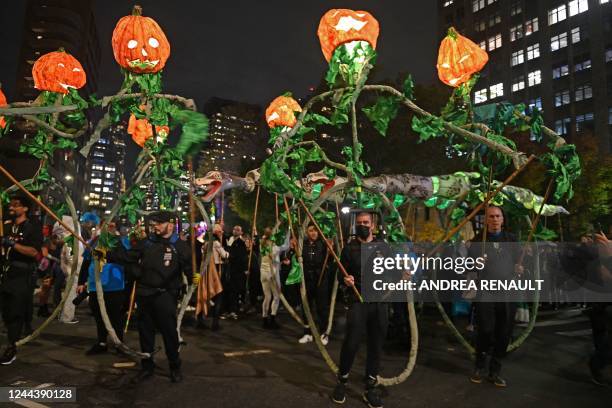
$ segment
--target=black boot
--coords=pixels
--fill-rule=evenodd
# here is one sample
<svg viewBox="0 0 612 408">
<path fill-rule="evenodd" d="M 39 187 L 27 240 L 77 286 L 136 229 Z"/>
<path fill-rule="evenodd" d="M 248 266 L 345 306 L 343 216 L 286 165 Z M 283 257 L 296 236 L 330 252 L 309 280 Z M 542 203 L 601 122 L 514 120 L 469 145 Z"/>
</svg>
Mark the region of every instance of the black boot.
<svg viewBox="0 0 612 408">
<path fill-rule="evenodd" d="M 14 345 L 8 345 L 5 349 L 4 353 L 0 357 L 0 364 L 3 365 L 9 365 L 13 363 L 16 359 L 16 346 Z"/>
<path fill-rule="evenodd" d="M 270 318 L 268 316 L 264 316 L 266 317 L 263 317 L 263 322 L 262 327 L 265 329 L 270 329 Z"/>
<path fill-rule="evenodd" d="M 370 376 L 366 380 L 366 390 L 363 395 L 363 399 L 366 404 L 371 408 L 382 408 L 383 404 L 380 387 L 379 389 L 377 382 L 377 379 Z"/>
<path fill-rule="evenodd" d="M 182 381 L 183 380 L 183 376 L 181 370 L 178 368 L 174 369 L 171 369 L 170 374 L 171 381 L 174 383 L 178 383 Z"/>
<path fill-rule="evenodd" d="M 338 377 L 338 381 L 335 387 L 331 397 L 332 401 L 337 404 L 343 404 L 346 400 L 346 384 L 348 380 L 348 375 L 343 376 L 339 374 Z"/>
<path fill-rule="evenodd" d="M 270 321 L 269 328 L 275 330 L 280 329 L 280 327 L 276 321 L 275 317 L 276 317 L 275 315 L 271 315 L 270 317 Z"/>
<path fill-rule="evenodd" d="M 212 321 L 211 329 L 212 331 L 216 331 L 220 330 L 219 319 L 217 318 L 213 318 L 213 323 Z"/>
<path fill-rule="evenodd" d="M 141 383 L 142 382 L 154 376 L 154 371 L 153 369 L 145 368 L 141 368 L 141 369 L 135 376 L 131 378 L 130 383 L 135 384 Z"/>
</svg>

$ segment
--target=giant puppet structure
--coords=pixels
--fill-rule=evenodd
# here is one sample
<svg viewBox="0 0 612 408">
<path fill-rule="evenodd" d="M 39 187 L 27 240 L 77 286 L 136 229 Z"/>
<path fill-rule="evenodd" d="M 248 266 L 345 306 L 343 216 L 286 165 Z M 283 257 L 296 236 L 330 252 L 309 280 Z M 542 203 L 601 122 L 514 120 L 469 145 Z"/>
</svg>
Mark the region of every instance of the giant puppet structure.
<svg viewBox="0 0 612 408">
<path fill-rule="evenodd" d="M 275 99 L 266 110 L 266 120 L 270 128 L 269 155 L 262 165 L 243 176 L 212 172 L 191 181 L 189 189 L 177 181 L 208 134 L 208 121 L 189 98 L 162 93 L 162 71 L 170 54 L 170 44 L 160 26 L 136 5 L 131 15 L 122 18 L 117 24 L 112 36 L 113 54 L 125 77 L 117 94 L 85 100 L 77 92 L 86 82 L 86 73 L 76 59 L 62 49 L 42 56 L 33 66 L 34 85 L 42 92 L 34 102 L 7 104 L 0 92 L 0 130 L 4 134 L 18 117 L 35 127 L 35 135 L 24 141 L 20 149 L 38 159 L 39 167 L 31 179 L 18 182 L 2 166 L 1 171 L 15 183 L 1 197 L 5 203 L 9 193 L 21 187 L 44 197 L 58 195 L 65 202 L 52 208 L 42 207 L 58 222 L 64 212 L 70 214 L 75 225 L 63 227 L 77 232 L 77 214 L 66 187 L 53 169 L 53 154 L 60 149 L 71 153 L 78 147 L 74 139 L 91 135 L 80 152 L 86 155 L 104 129 L 128 117 L 128 133 L 142 148 L 132 186 L 116 202 L 106 220 L 122 214 L 134 225 L 143 215 L 144 193 L 137 187 L 146 182 L 153 183 L 161 208 L 172 208 L 174 195 L 187 192 L 190 196 L 192 225 L 196 206 L 205 221 L 209 221 L 204 204 L 231 187 L 250 192 L 262 188 L 278 197 L 285 210 L 279 219 L 299 241 L 291 278 L 300 284 L 307 323 L 291 312 L 300 325 L 309 324 L 322 355 L 332 371 L 338 370 L 319 338 L 319 330 L 331 331 L 332 318 L 327 328 L 316 328 L 309 309 L 301 269 L 301 248 L 306 226 L 312 221 L 324 236 L 337 238 L 342 229 L 337 226 L 338 213 L 321 204 L 351 201 L 358 207 L 378 210 L 384 220 L 387 240 L 394 242 L 408 239 L 398 208 L 407 203 L 420 203 L 446 211 L 448 229 L 441 242 L 456 238 L 457 231 L 488 203 L 499 204 L 530 221 L 532 229 L 527 240 L 534 238 L 541 216 L 568 213 L 557 203 L 572 198 L 572 184 L 580 174 L 580 163 L 574 147 L 544 125 L 540 111 L 504 102 L 496 105 L 493 114 L 484 119 L 475 114 L 469 95 L 488 59 L 486 52 L 451 28 L 440 46 L 437 67 L 440 80 L 454 89 L 451 96 L 439 115 L 428 112 L 416 105 L 410 75 L 400 89 L 385 85 L 368 84 L 368 75 L 375 63 L 379 23 L 369 12 L 343 9 L 329 10 L 321 19 L 317 33 L 329 68 L 325 78 L 330 88 L 300 106 L 288 93 Z M 423 176 L 408 173 L 371 175 L 359 136 L 358 109 L 364 114 L 381 135 L 381 146 L 390 123 L 405 108 L 413 114 L 412 127 L 424 142 L 432 138 L 446 138 L 455 155 L 469 158 L 466 171 L 447 175 Z M 544 164 L 549 182 L 543 197 L 526 189 L 510 185 L 510 181 L 534 160 Z M 339 147 L 343 161 L 332 161 L 316 139 L 319 126 L 349 127 L 352 141 Z M 411 339 L 410 353 L 404 371 L 393 378 L 380 378 L 382 385 L 401 384 L 414 369 L 418 346 L 418 331 L 413 299 L 407 294 Z M 536 157 L 518 151 L 514 142 L 504 135 L 516 131 L 530 131 L 536 142 L 547 145 L 547 152 Z M 112 341 L 133 357 L 144 357 L 118 340 L 107 316 L 100 279 L 100 261 L 96 260 L 96 289 L 104 322 Z M 45 322 L 17 345 L 22 345 L 39 335 L 63 307 L 63 301 Z M 469 352 L 474 351 L 437 303 L 446 323 Z M 112 248 L 117 242 L 104 229 L 98 240 L 98 249 Z M 89 109 L 102 109 L 105 115 L 92 127 L 84 114 Z M 533 329 L 536 313 L 532 313 L 529 326 L 509 348 L 517 348 Z M 180 141 L 175 148 L 165 143 L 171 130 L 180 127 Z M 179 311 L 179 326 L 185 307 L 195 288 L 189 287 Z M 323 102 L 332 107 L 324 113 L 315 113 L 314 108 Z M 209 263 L 210 249 L 198 269 L 204 274 Z M 335 249 L 330 244 L 330 252 L 336 257 L 342 242 L 336 238 Z M 366 107 L 361 102 L 365 94 L 376 98 Z M 78 251 L 78 239 L 70 240 L 74 252 Z M 307 215 L 299 225 L 298 210 Z M 70 273 L 77 273 L 76 256 Z M 287 228 L 277 228 L 278 239 Z M 72 289 L 70 277 L 64 294 Z M 336 300 L 337 280 L 332 300 Z"/>
</svg>

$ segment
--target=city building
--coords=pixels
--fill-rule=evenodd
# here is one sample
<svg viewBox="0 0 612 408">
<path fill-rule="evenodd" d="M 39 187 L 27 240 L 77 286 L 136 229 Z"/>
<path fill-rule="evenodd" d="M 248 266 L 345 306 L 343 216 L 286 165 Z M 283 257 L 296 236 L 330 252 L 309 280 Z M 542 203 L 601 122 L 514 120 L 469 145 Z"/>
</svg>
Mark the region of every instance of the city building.
<svg viewBox="0 0 612 408">
<path fill-rule="evenodd" d="M 12 101 L 32 101 L 41 93 L 34 86 L 31 72 L 33 64 L 41 55 L 63 48 L 81 62 L 87 74 L 87 85 L 79 91 L 85 98 L 97 90 L 98 76 L 98 69 L 101 57 L 98 35 L 93 13 L 93 0 L 28 0 L 25 7 L 22 41 L 19 53 L 13 59 L 17 65 L 17 76 L 15 85 L 10 88 L 14 90 L 8 99 Z M 19 152 L 19 147 L 26 138 L 33 136 L 37 128 L 19 119 L 14 124 L 8 135 L 0 140 L 1 158 L 4 166 L 19 180 L 31 178 L 38 167 L 38 161 L 30 156 Z M 78 151 L 56 151 L 51 164 L 53 170 L 52 174 L 61 180 L 71 192 L 77 209 L 84 209 L 84 202 L 86 159 L 79 154 Z M 87 134 L 76 141 L 80 144 L 87 138 Z"/>
<path fill-rule="evenodd" d="M 593 133 L 597 138 L 601 151 L 610 153 L 612 142 L 611 136 L 612 120 L 612 0 L 439 0 L 439 37 L 443 38 L 448 27 L 453 26 L 488 52 L 489 61 L 473 91 L 473 101 L 477 105 L 506 101 L 521 103 L 543 110 L 545 123 L 570 141 L 577 140 L 584 131 Z"/>
<path fill-rule="evenodd" d="M 198 174 L 202 174 L 212 170 L 221 170 L 233 173 L 239 172 L 257 159 L 257 154 L 261 154 L 260 142 L 264 140 L 259 132 L 263 130 L 264 114 L 260 106 L 217 98 L 210 99 L 204 106 L 204 112 L 210 119 L 209 138 L 200 155 Z"/>
<path fill-rule="evenodd" d="M 126 191 L 125 166 L 125 143 L 124 139 L 126 132 L 125 124 L 120 124 L 111 127 L 104 131 L 100 139 L 91 149 L 87 160 L 86 181 L 86 186 L 84 199 L 87 203 L 87 206 L 90 211 L 94 211 L 101 215 L 110 213 L 111 208 L 122 193 Z"/>
</svg>

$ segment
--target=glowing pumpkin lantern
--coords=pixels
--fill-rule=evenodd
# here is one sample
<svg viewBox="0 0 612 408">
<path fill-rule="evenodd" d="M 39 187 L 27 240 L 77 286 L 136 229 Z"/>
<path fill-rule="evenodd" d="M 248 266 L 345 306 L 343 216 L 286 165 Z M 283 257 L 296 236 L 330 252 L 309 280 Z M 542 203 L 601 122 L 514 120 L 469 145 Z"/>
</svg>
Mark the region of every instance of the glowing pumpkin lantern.
<svg viewBox="0 0 612 408">
<path fill-rule="evenodd" d="M 153 131 L 152 126 L 147 119 L 137 119 L 134 114 L 131 114 L 129 119 L 127 133 L 131 135 L 133 141 L 141 147 L 143 147 L 146 141 L 153 136 Z M 169 133 L 169 126 L 156 126 L 155 129 L 157 138 L 160 141 L 166 138 Z"/>
<path fill-rule="evenodd" d="M 267 123 L 270 128 L 281 126 L 292 127 L 296 124 L 297 120 L 294 112 L 301 112 L 302 110 L 297 101 L 289 96 L 279 96 L 272 101 L 266 110 L 265 114 Z"/>
<path fill-rule="evenodd" d="M 317 33 L 325 59 L 329 62 L 331 59 L 336 48 L 341 45 L 355 41 L 365 41 L 369 43 L 374 50 L 376 48 L 377 40 L 379 33 L 379 23 L 371 14 L 365 11 L 356 11 L 348 9 L 331 9 L 322 16 Z"/>
<path fill-rule="evenodd" d="M 450 27 L 447 35 L 442 41 L 440 45 L 437 63 L 438 76 L 441 81 L 450 86 L 457 87 L 466 82 L 476 73 L 480 71 L 488 61 L 488 54 L 476 44 L 469 39 L 461 35 L 452 27 Z"/>
<path fill-rule="evenodd" d="M 32 74 L 35 88 L 42 91 L 49 91 L 67 94 L 70 88 L 80 89 L 86 84 L 86 75 L 82 66 L 78 60 L 64 50 L 60 49 L 59 51 L 51 52 L 40 57 L 34 64 L 32 70 Z"/>
<path fill-rule="evenodd" d="M 6 106 L 8 105 L 7 100 L 4 94 L 0 88 L 0 107 Z M 0 116 L 0 128 L 4 129 L 6 126 L 6 121 L 4 117 L 2 116 Z"/>
<path fill-rule="evenodd" d="M 136 4 L 133 9 L 132 15 L 126 16 L 119 20 L 113 32 L 112 39 L 112 46 L 115 59 L 120 66 L 130 71 L 137 73 L 154 73 L 158 72 L 164 68 L 166 62 L 170 55 L 170 45 L 163 31 L 156 21 L 151 18 L 142 16 L 142 8 Z"/>
</svg>

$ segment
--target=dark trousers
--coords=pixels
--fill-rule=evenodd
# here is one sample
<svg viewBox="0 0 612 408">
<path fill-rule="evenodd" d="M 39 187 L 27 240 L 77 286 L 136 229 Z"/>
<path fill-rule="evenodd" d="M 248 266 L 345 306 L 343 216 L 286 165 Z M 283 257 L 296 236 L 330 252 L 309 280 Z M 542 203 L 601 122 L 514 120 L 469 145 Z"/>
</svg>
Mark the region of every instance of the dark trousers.
<svg viewBox="0 0 612 408">
<path fill-rule="evenodd" d="M 609 304 L 605 303 L 597 303 L 592 305 L 592 308 L 590 314 L 590 320 L 592 329 L 594 346 L 594 352 L 590 360 L 590 367 L 596 371 L 602 370 L 607 364 L 610 351 L 609 348 L 609 341 L 608 322 L 606 308 Z"/>
<path fill-rule="evenodd" d="M 151 353 L 155 350 L 155 335 L 156 331 L 160 332 L 162 336 L 166 355 L 169 363 L 170 369 L 179 369 L 181 365 L 181 361 L 179 355 L 179 342 L 177 328 L 177 294 L 169 291 L 165 291 L 149 296 L 140 296 L 137 298 L 138 312 L 138 326 L 140 342 L 142 352 Z M 153 358 L 141 360 L 143 369 L 150 370 L 154 370 L 154 363 Z"/>
<path fill-rule="evenodd" d="M 485 369 L 487 356 L 491 352 L 491 358 L 489 366 L 489 374 L 494 375 L 500 374 L 501 369 L 501 360 L 505 357 L 507 348 L 511 337 L 514 323 L 514 317 L 516 310 L 516 304 L 503 302 L 482 302 L 476 304 L 475 314 L 477 327 L 476 344 L 476 368 L 481 369 Z"/>
<path fill-rule="evenodd" d="M 367 352 L 366 363 L 366 378 L 370 376 L 376 378 L 379 372 L 380 366 L 380 360 L 383 344 L 386 334 L 388 323 L 388 307 L 386 303 L 355 303 L 350 306 L 347 317 L 347 322 L 345 336 L 340 355 L 339 376 L 348 376 L 361 342 L 364 335 L 366 336 Z"/>
<path fill-rule="evenodd" d="M 324 332 L 327 328 L 329 309 L 329 298 L 328 281 L 324 276 L 321 282 L 321 285 L 318 285 L 319 274 L 307 270 L 304 275 L 307 292 L 307 297 L 309 306 L 320 332 Z M 310 328 L 304 328 L 304 334 L 311 334 Z M 303 313 L 304 320 L 306 323 L 306 317 L 304 312 Z"/>
<path fill-rule="evenodd" d="M 34 294 L 36 286 L 36 279 L 34 276 L 30 276 L 28 283 L 28 288 L 27 305 L 25 313 L 24 324 L 24 328 L 31 329 L 33 319 L 34 303 Z"/>
<path fill-rule="evenodd" d="M 25 275 L 17 278 L 11 279 L 3 284 L 2 290 L 0 292 L 2 315 L 3 321 L 8 333 L 8 341 L 10 345 L 14 345 L 21 337 L 24 326 L 27 313 L 28 303 L 28 298 L 31 294 L 29 281 Z"/>
<path fill-rule="evenodd" d="M 123 308 L 125 293 L 124 291 L 114 291 L 110 292 L 104 292 L 104 301 L 108 317 L 112 326 L 116 333 L 118 338 L 123 342 L 123 333 L 125 321 L 125 316 Z M 93 291 L 89 293 L 89 304 L 95 320 L 97 329 L 97 337 L 98 343 L 106 343 L 108 334 L 100 312 L 100 306 L 97 297 L 96 292 Z"/>
</svg>

